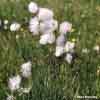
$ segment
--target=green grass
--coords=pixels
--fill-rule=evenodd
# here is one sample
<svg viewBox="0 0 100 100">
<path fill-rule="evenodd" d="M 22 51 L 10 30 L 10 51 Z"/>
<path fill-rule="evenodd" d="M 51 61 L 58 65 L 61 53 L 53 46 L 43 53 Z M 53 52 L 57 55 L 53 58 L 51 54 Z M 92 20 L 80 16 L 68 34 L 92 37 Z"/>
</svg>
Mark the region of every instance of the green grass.
<svg viewBox="0 0 100 100">
<path fill-rule="evenodd" d="M 95 53 L 97 52 L 93 51 L 93 45 L 99 44 L 100 46 L 100 0 L 35 0 L 39 5 L 43 7 L 47 7 L 53 9 L 53 10 L 55 14 L 55 18 L 59 20 L 59 22 L 66 20 L 71 21 L 75 30 L 68 38 L 70 41 L 72 38 L 76 38 L 78 40 L 76 44 L 76 52 L 78 56 L 75 60 L 73 64 L 69 65 L 65 62 L 62 58 L 58 59 L 54 56 L 55 45 L 40 46 L 38 42 L 39 38 L 40 37 L 33 37 L 31 33 L 28 32 L 27 22 L 28 22 L 31 15 L 32 14 L 28 13 L 27 7 L 28 3 L 32 0 L 0 0 L 0 18 L 4 19 L 8 19 L 10 22 L 14 21 L 18 21 L 23 24 L 23 31 L 15 32 L 16 33 L 11 32 L 8 30 L 1 30 L 0 33 L 0 100 L 5 100 L 6 96 L 9 91 L 7 83 L 8 78 L 12 75 L 18 74 L 19 73 L 20 65 L 26 61 L 28 60 L 32 60 L 32 80 L 33 86 L 31 91 L 28 95 L 26 94 L 22 96 L 17 96 L 17 100 L 77 100 L 73 97 L 78 95 L 85 96 L 100 96 L 100 75 L 97 76 L 97 70 L 100 65 L 100 53 Z M 84 48 L 87 48 L 91 51 L 87 54 L 84 54 L 80 51 Z M 20 35 L 18 39 L 16 39 L 16 35 Z"/>
</svg>

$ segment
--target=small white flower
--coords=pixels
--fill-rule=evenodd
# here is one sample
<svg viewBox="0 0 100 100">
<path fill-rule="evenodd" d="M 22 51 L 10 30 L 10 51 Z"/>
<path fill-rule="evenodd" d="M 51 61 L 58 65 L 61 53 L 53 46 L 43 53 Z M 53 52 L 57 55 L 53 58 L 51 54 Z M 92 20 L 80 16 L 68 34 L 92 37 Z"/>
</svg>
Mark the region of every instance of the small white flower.
<svg viewBox="0 0 100 100">
<path fill-rule="evenodd" d="M 86 53 L 85 54 L 89 53 L 89 49 L 85 48 L 83 48 L 82 51 L 82 53 Z"/>
<path fill-rule="evenodd" d="M 53 19 L 54 13 L 53 15 L 53 11 L 47 8 L 40 8 L 39 10 L 38 17 L 40 21 L 44 21 L 48 20 Z"/>
<path fill-rule="evenodd" d="M 56 41 L 56 45 L 59 46 L 64 46 L 65 44 L 65 39 L 66 41 L 65 37 L 66 38 L 64 34 L 62 34 L 58 36 Z"/>
<path fill-rule="evenodd" d="M 54 31 L 58 28 L 58 22 L 56 20 L 52 19 L 51 20 L 47 20 L 40 23 L 40 32 L 44 34 L 45 33 L 49 31 L 53 32 Z"/>
<path fill-rule="evenodd" d="M 73 42 L 67 41 L 65 45 L 65 51 L 68 52 L 72 52 L 70 53 L 74 52 L 75 43 Z"/>
<path fill-rule="evenodd" d="M 60 57 L 64 52 L 64 47 L 62 46 L 56 46 L 55 56 L 58 57 Z"/>
<path fill-rule="evenodd" d="M 73 57 L 71 53 L 67 53 L 65 59 L 68 63 L 69 64 L 71 64 Z"/>
<path fill-rule="evenodd" d="M 31 69 L 32 65 L 30 61 L 28 62 L 27 62 L 21 65 L 21 72 L 23 77 L 27 78 L 31 76 Z"/>
<path fill-rule="evenodd" d="M 100 49 L 99 45 L 96 45 L 96 47 L 95 45 L 93 49 L 98 52 L 100 51 Z"/>
<path fill-rule="evenodd" d="M 20 29 L 21 25 L 19 23 L 15 22 L 11 24 L 10 27 L 10 31 L 18 31 Z"/>
<path fill-rule="evenodd" d="M 39 33 L 39 21 L 37 17 L 34 17 L 33 19 L 32 17 L 29 23 L 29 27 L 30 33 L 31 31 L 33 35 L 38 35 Z"/>
<path fill-rule="evenodd" d="M 38 12 L 38 8 L 39 9 L 37 4 L 34 2 L 30 2 L 28 6 L 28 8 L 29 12 L 34 14 Z"/>
<path fill-rule="evenodd" d="M 10 78 L 9 77 L 8 86 L 11 91 L 14 91 L 20 88 L 21 81 L 21 77 L 18 75 Z"/>
<path fill-rule="evenodd" d="M 14 95 L 8 95 L 6 99 L 7 100 L 14 100 L 16 99 L 12 96 Z"/>
<path fill-rule="evenodd" d="M 60 29 L 59 30 L 60 34 L 66 34 L 66 33 L 71 31 L 72 27 L 72 24 L 68 22 L 64 21 L 66 22 L 61 23 L 60 25 Z"/>
</svg>

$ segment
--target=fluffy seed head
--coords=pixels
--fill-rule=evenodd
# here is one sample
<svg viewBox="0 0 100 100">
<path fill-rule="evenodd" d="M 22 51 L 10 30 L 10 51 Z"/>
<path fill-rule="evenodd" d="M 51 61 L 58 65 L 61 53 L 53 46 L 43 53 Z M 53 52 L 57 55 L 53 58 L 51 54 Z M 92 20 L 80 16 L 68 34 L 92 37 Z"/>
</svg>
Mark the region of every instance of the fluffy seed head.
<svg viewBox="0 0 100 100">
<path fill-rule="evenodd" d="M 30 61 L 27 62 L 21 65 L 21 72 L 23 77 L 27 78 L 31 76 L 31 69 L 32 65 Z"/>
<path fill-rule="evenodd" d="M 64 47 L 62 46 L 56 46 L 55 56 L 58 57 L 60 57 L 64 52 Z"/>
<path fill-rule="evenodd" d="M 59 46 L 64 46 L 65 44 L 66 38 L 64 34 L 62 34 L 58 36 L 56 41 L 56 45 Z"/>
<path fill-rule="evenodd" d="M 29 23 L 29 27 L 30 33 L 31 31 L 33 35 L 38 35 L 39 33 L 39 21 L 37 17 L 34 17 L 33 19 L 32 17 Z"/>
<path fill-rule="evenodd" d="M 40 21 L 44 21 L 48 20 L 53 19 L 54 13 L 53 15 L 53 11 L 47 8 L 40 8 L 39 10 L 38 17 Z"/>
<path fill-rule="evenodd" d="M 72 24 L 68 22 L 64 21 L 66 22 L 62 22 L 60 25 L 60 29 L 59 30 L 60 34 L 66 34 L 66 33 L 71 31 L 72 27 Z"/>
<path fill-rule="evenodd" d="M 55 31 L 58 27 L 58 22 L 56 20 L 52 19 L 51 20 L 47 20 L 40 23 L 40 32 L 44 34 L 45 33 L 49 31 L 51 32 Z"/>
<path fill-rule="evenodd" d="M 21 25 L 19 23 L 15 22 L 11 24 L 10 27 L 10 31 L 18 31 L 20 29 Z"/>
<path fill-rule="evenodd" d="M 18 74 L 17 76 L 15 76 L 10 78 L 9 77 L 8 86 L 11 91 L 14 91 L 20 88 L 21 78 Z"/>
<path fill-rule="evenodd" d="M 45 45 L 49 43 L 50 44 L 54 43 L 55 41 L 55 35 L 52 33 L 48 33 L 50 32 L 46 33 L 42 35 L 41 34 L 40 41 L 39 40 L 40 44 Z"/>
<path fill-rule="evenodd" d="M 71 53 L 67 53 L 65 59 L 68 63 L 69 64 L 71 64 L 73 57 Z"/>
<path fill-rule="evenodd" d="M 29 12 L 34 14 L 38 12 L 38 8 L 39 9 L 37 4 L 34 2 L 30 2 L 28 6 L 28 10 Z"/>
</svg>

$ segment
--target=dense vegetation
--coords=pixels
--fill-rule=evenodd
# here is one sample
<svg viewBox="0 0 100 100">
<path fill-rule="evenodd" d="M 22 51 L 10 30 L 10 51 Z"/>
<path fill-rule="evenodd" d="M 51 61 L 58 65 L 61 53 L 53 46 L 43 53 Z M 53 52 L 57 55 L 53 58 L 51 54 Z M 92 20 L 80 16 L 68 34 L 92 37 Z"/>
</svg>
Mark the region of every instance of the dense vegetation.
<svg viewBox="0 0 100 100">
<path fill-rule="evenodd" d="M 100 0 L 33 0 L 36 1 L 41 6 L 53 9 L 56 19 L 60 22 L 66 20 L 70 21 L 73 25 L 73 32 L 68 37 L 69 40 L 76 39 L 76 48 L 75 50 L 77 55 L 73 63 L 70 65 L 65 61 L 61 58 L 56 58 L 54 55 L 55 46 L 53 45 L 49 45 L 43 46 L 39 45 L 38 40 L 38 35 L 37 37 L 33 37 L 31 33 L 28 30 L 28 26 L 27 28 L 28 22 L 29 20 L 32 15 L 27 11 L 27 7 L 28 3 L 32 0 L 0 0 L 0 19 L 4 20 L 8 19 L 10 23 L 13 21 L 17 21 L 21 23 L 22 27 L 20 31 L 18 32 L 11 32 L 8 30 L 0 29 L 0 100 L 5 100 L 6 96 L 9 92 L 7 81 L 10 76 L 13 75 L 20 73 L 19 70 L 19 66 L 26 61 L 31 60 L 32 62 L 32 82 L 33 84 L 31 92 L 22 96 L 18 96 L 18 94 L 16 94 L 17 96 L 17 100 L 71 100 L 76 98 L 73 98 L 79 95 L 84 96 L 100 96 L 100 72 L 99 74 L 100 66 L 100 52 L 97 52 L 92 49 L 96 45 L 100 45 Z M 83 49 L 85 48 L 89 49 L 89 53 L 82 53 L 82 49 Z"/>
</svg>

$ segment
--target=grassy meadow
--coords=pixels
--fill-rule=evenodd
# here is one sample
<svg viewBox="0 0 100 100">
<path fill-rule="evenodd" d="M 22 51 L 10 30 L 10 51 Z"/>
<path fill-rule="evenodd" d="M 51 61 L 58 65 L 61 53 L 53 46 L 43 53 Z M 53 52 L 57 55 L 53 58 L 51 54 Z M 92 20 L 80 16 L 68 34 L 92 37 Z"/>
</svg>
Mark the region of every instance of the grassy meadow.
<svg viewBox="0 0 100 100">
<path fill-rule="evenodd" d="M 62 58 L 56 58 L 54 55 L 55 47 L 55 43 L 54 45 L 50 45 L 42 46 L 38 43 L 39 39 L 39 37 L 38 36 L 34 37 L 32 35 L 29 31 L 28 29 L 28 25 L 29 19 L 33 16 L 28 11 L 27 7 L 29 3 L 31 0 L 0 0 L 0 19 L 3 20 L 7 19 L 10 23 L 14 21 L 17 21 L 22 24 L 22 27 L 20 31 L 16 32 L 10 32 L 9 30 L 5 30 L 1 28 L 0 29 L 0 100 L 5 100 L 7 94 L 10 94 L 7 81 L 8 81 L 8 79 L 11 75 L 15 75 L 19 73 L 20 65 L 29 60 L 33 61 L 32 62 L 32 75 L 31 79 L 32 85 L 32 89 L 29 94 L 24 94 L 20 97 L 19 94 L 15 93 L 16 97 L 16 100 L 77 100 L 76 97 L 79 96 L 100 96 L 100 52 L 97 52 L 92 49 L 96 45 L 100 45 L 100 0 L 32 0 L 34 1 L 40 6 L 49 8 L 53 10 L 55 14 L 55 18 L 60 22 L 64 21 L 66 20 L 71 22 L 73 26 L 73 32 L 68 36 L 68 40 L 76 39 L 76 47 L 75 51 L 77 56 L 73 63 L 70 65 Z M 89 49 L 89 53 L 84 54 L 81 50 L 85 48 Z M 59 34 L 58 32 L 55 34 Z"/>
</svg>

